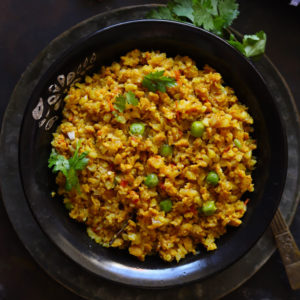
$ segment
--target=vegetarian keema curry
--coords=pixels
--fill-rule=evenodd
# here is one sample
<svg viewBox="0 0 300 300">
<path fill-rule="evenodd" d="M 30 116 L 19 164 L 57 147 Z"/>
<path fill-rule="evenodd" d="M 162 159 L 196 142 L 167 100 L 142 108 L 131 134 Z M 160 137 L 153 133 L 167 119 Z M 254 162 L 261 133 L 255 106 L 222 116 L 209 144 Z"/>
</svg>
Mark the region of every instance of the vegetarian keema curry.
<svg viewBox="0 0 300 300">
<path fill-rule="evenodd" d="M 251 137 L 253 120 L 247 111 L 247 107 L 239 102 L 232 88 L 224 86 L 221 74 L 207 65 L 199 69 L 191 58 L 185 56 L 167 57 L 165 53 L 133 50 L 109 66 L 103 66 L 99 72 L 85 78 L 84 82 L 73 85 L 64 99 L 63 120 L 53 135 L 52 150 L 49 160 L 49 165 L 57 175 L 58 194 L 63 196 L 64 202 L 71 218 L 86 224 L 88 235 L 103 246 L 126 249 L 140 260 L 144 260 L 146 255 L 157 254 L 165 261 L 180 260 L 190 253 L 196 254 L 201 243 L 208 251 L 217 249 L 215 239 L 226 233 L 226 226 L 239 226 L 247 207 L 247 201 L 240 200 L 243 194 L 254 190 L 251 174 L 256 162 L 251 152 L 256 148 L 256 142 Z"/>
</svg>

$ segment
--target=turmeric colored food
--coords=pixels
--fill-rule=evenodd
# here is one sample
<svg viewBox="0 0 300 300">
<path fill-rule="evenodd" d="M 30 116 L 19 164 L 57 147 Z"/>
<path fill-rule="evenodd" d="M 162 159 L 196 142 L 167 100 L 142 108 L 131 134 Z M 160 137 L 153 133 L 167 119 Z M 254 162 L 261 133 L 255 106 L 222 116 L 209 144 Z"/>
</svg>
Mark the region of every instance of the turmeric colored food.
<svg viewBox="0 0 300 300">
<path fill-rule="evenodd" d="M 201 70 L 190 57 L 185 56 L 167 57 L 165 53 L 133 50 L 109 66 L 103 66 L 99 72 L 85 78 L 84 82 L 73 85 L 64 99 L 63 119 L 53 136 L 52 145 L 57 154 L 69 159 L 75 154 L 84 161 L 76 170 L 78 179 L 75 187 L 66 188 L 66 178 L 62 172 L 57 174 L 58 194 L 62 195 L 71 218 L 86 224 L 89 236 L 105 247 L 114 247 L 126 249 L 140 260 L 144 260 L 146 255 L 157 254 L 165 261 L 180 260 L 190 253 L 196 254 L 201 243 L 208 251 L 217 249 L 215 239 L 226 233 L 226 226 L 239 226 L 247 207 L 241 197 L 245 192 L 254 190 L 251 174 L 256 162 L 251 152 L 256 148 L 256 142 L 251 137 L 253 120 L 247 111 L 247 107 L 239 102 L 232 88 L 224 86 L 221 74 L 206 64 Z"/>
</svg>

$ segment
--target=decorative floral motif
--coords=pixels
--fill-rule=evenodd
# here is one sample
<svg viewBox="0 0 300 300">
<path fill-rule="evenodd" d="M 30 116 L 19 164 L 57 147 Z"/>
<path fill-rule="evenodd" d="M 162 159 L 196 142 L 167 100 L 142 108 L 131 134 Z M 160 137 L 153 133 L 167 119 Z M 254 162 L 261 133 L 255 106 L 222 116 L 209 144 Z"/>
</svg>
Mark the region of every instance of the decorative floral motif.
<svg viewBox="0 0 300 300">
<path fill-rule="evenodd" d="M 57 82 L 51 84 L 48 88 L 49 95 L 45 101 L 41 96 L 38 103 L 32 112 L 32 116 L 34 120 L 38 121 L 39 129 L 45 125 L 44 129 L 47 131 L 51 129 L 53 125 L 58 118 L 58 115 L 54 114 L 59 110 L 63 101 L 64 96 L 72 84 L 73 84 L 81 80 L 88 70 L 94 66 L 96 59 L 96 55 L 97 54 L 93 53 L 90 58 L 85 58 L 83 62 L 77 66 L 76 71 L 69 72 L 66 76 L 62 74 L 57 76 Z"/>
</svg>

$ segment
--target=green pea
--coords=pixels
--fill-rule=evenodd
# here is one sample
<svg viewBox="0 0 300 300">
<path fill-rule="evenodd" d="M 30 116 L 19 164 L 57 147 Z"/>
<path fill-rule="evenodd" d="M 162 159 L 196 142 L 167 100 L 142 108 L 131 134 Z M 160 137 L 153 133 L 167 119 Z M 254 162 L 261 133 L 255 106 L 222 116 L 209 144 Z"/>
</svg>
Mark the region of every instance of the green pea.
<svg viewBox="0 0 300 300">
<path fill-rule="evenodd" d="M 167 200 L 164 200 L 159 203 L 160 207 L 160 209 L 164 211 L 165 212 L 170 212 L 172 209 L 172 201 L 169 199 L 165 199 Z"/>
<path fill-rule="evenodd" d="M 152 173 L 152 174 L 147 175 L 144 181 L 145 185 L 150 188 L 152 188 L 156 186 L 157 186 L 158 182 L 159 184 L 159 180 L 157 176 L 157 175 Z"/>
<path fill-rule="evenodd" d="M 191 135 L 195 137 L 202 137 L 202 136 L 204 132 L 205 128 L 204 124 L 200 121 L 194 121 L 191 126 Z"/>
<path fill-rule="evenodd" d="M 73 208 L 73 204 L 70 202 L 66 202 L 65 204 L 65 208 L 68 210 L 72 210 Z"/>
<path fill-rule="evenodd" d="M 165 144 L 161 146 L 160 150 L 160 154 L 165 157 L 170 156 L 168 155 L 172 155 L 172 147 L 167 144 Z"/>
<path fill-rule="evenodd" d="M 130 126 L 130 132 L 134 135 L 143 135 L 145 130 L 145 124 L 141 123 L 132 123 Z"/>
<path fill-rule="evenodd" d="M 240 141 L 238 139 L 234 139 L 234 144 L 235 144 L 237 148 L 241 149 L 242 146 Z"/>
<path fill-rule="evenodd" d="M 208 201 L 204 203 L 201 209 L 202 213 L 206 216 L 210 216 L 214 214 L 215 213 L 217 209 L 215 205 L 215 202 L 213 201 Z"/>
<path fill-rule="evenodd" d="M 219 177 L 217 173 L 213 171 L 210 171 L 207 176 L 206 179 L 206 181 L 210 184 L 214 186 L 218 184 L 219 180 Z"/>
</svg>

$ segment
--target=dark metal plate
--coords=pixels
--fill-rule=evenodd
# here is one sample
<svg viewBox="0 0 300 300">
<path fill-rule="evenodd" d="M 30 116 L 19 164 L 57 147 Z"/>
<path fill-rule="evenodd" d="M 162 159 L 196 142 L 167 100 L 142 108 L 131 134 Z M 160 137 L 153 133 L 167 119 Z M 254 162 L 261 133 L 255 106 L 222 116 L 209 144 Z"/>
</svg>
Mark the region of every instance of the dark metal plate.
<svg viewBox="0 0 300 300">
<path fill-rule="evenodd" d="M 171 296 L 177 295 L 179 299 L 187 297 L 191 299 L 197 298 L 201 295 L 210 298 L 220 297 L 241 283 L 254 273 L 269 257 L 275 248 L 269 231 L 265 234 L 257 244 L 244 258 L 221 273 L 202 282 L 189 285 L 184 287 L 168 289 L 159 292 L 136 289 L 120 286 L 116 289 L 116 285 L 111 282 L 96 277 L 80 268 L 55 248 L 43 234 L 32 217 L 25 200 L 21 195 L 20 180 L 18 176 L 16 152 L 15 145 L 18 140 L 19 130 L 23 113 L 19 113 L 26 104 L 21 101 L 25 97 L 23 87 L 27 87 L 26 93 L 30 94 L 36 82 L 52 62 L 67 48 L 81 37 L 102 27 L 124 20 L 137 18 L 144 15 L 148 7 L 127 8 L 96 16 L 80 24 L 51 43 L 27 70 L 16 88 L 11 100 L 4 120 L 1 144 L 1 168 L 3 197 L 8 213 L 13 224 L 24 244 L 34 257 L 46 270 L 51 275 L 81 295 L 90 298 L 110 299 L 115 298 L 123 299 L 130 294 L 132 298 L 142 297 L 147 299 L 154 298 L 161 299 Z M 283 82 L 266 57 L 255 65 L 260 69 L 268 85 L 274 93 L 275 99 L 281 111 L 282 117 L 286 123 L 286 128 L 288 133 L 289 159 L 288 179 L 281 203 L 282 212 L 290 223 L 298 200 L 298 191 L 297 186 L 299 182 L 298 158 L 299 148 L 299 130 L 296 112 L 291 95 Z M 218 290 L 209 287 L 218 281 Z M 8 185 L 12 180 L 16 183 L 12 190 Z M 67 266 L 64 268 L 57 268 L 57 266 Z"/>
</svg>

